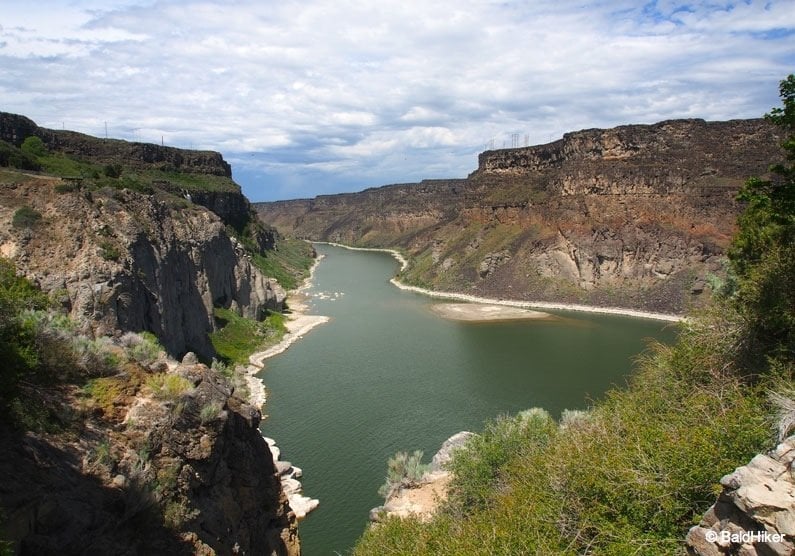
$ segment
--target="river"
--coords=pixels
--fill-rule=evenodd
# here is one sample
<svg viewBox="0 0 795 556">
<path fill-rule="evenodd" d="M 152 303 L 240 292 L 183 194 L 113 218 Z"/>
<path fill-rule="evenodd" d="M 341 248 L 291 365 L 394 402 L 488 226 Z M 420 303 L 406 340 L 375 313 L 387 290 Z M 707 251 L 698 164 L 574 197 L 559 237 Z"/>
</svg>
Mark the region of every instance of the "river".
<svg viewBox="0 0 795 556">
<path fill-rule="evenodd" d="M 623 385 L 632 368 L 632 359 L 644 349 L 648 337 L 670 342 L 676 334 L 669 323 L 625 317 L 559 311 L 555 320 L 490 323 L 466 323 L 444 320 L 428 308 L 441 301 L 398 289 L 389 283 L 399 264 L 387 253 L 352 251 L 322 244 L 315 247 L 326 257 L 317 268 L 309 293 L 311 312 L 331 317 L 331 321 L 315 329 L 286 352 L 267 361 L 262 376 L 269 391 L 262 431 L 279 442 L 283 458 L 303 468 L 304 494 L 320 500 L 320 506 L 299 525 L 304 555 L 346 554 L 366 526 L 369 509 L 384 502 L 376 492 L 384 480 L 387 459 L 398 451 L 424 450 L 427 462 L 446 438 L 461 430 L 480 431 L 486 419 L 539 405 L 557 417 L 563 409 L 585 408 L 613 385 Z"/>
</svg>

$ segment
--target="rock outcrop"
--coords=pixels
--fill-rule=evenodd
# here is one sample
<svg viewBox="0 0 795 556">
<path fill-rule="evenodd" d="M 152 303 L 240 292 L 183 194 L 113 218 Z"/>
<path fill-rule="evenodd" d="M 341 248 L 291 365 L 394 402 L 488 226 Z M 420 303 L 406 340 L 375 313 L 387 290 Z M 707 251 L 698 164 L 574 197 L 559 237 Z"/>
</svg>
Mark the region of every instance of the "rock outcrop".
<svg viewBox="0 0 795 556">
<path fill-rule="evenodd" d="M 136 178 L 160 190 L 187 198 L 193 203 L 206 207 L 220 217 L 224 223 L 241 232 L 252 218 L 250 203 L 232 179 L 231 167 L 218 152 L 183 149 L 149 143 L 132 142 L 115 139 L 104 139 L 66 130 L 55 130 L 41 127 L 25 116 L 0 112 L 0 140 L 19 147 L 27 137 L 40 137 L 48 151 L 99 166 L 120 165 L 126 173 L 136 173 Z M 269 238 L 262 238 L 260 249 L 272 248 L 275 232 L 268 230 Z"/>
<path fill-rule="evenodd" d="M 302 484 L 298 479 L 302 478 L 303 473 L 302 469 L 294 465 L 288 461 L 281 460 L 281 451 L 276 445 L 276 441 L 268 437 L 263 437 L 268 445 L 272 455 L 276 473 L 281 483 L 282 490 L 287 497 L 290 507 L 298 521 L 302 520 L 308 514 L 319 506 L 319 500 L 305 496 L 302 491 Z"/>
<path fill-rule="evenodd" d="M 22 272 L 46 291 L 57 296 L 72 317 L 99 336 L 118 334 L 123 331 L 152 331 L 171 354 L 177 356 L 192 350 L 209 359 L 214 353 L 207 335 L 215 329 L 213 307 L 231 308 L 243 316 L 258 319 L 268 310 L 281 310 L 285 295 L 278 283 L 266 277 L 251 263 L 240 244 L 228 235 L 223 221 L 213 212 L 180 198 L 163 193 L 149 195 L 107 188 L 92 192 L 55 190 L 62 180 L 55 178 L 30 177 L 16 183 L 5 183 L 0 190 L 0 253 L 13 259 Z M 42 215 L 34 225 L 19 228 L 12 225 L 13 214 L 23 205 Z"/>
<path fill-rule="evenodd" d="M 377 523 L 390 516 L 403 517 L 413 516 L 423 520 L 430 520 L 440 503 L 447 498 L 447 489 L 451 476 L 446 467 L 452 457 L 455 450 L 464 448 L 466 444 L 475 434 L 467 431 L 461 431 L 446 440 L 432 459 L 429 469 L 416 484 L 398 486 L 388 497 L 384 505 L 373 508 L 370 512 L 370 520 Z"/>
<path fill-rule="evenodd" d="M 137 169 L 148 169 L 154 167 L 171 171 L 182 171 L 190 173 L 215 175 L 231 178 L 231 167 L 218 152 L 182 149 L 147 143 L 131 142 L 115 139 L 104 139 L 71 131 L 42 128 L 25 116 L 0 112 L 0 139 L 19 147 L 27 137 L 35 136 L 40 138 L 49 149 L 81 159 L 101 164 L 110 164 L 121 163 L 126 167 Z"/>
<path fill-rule="evenodd" d="M 195 362 L 195 355 L 178 364 L 161 360 L 145 368 L 130 362 L 122 375 L 102 379 L 103 386 L 119 393 L 110 401 L 95 393 L 87 399 L 75 385 L 58 397 L 64 415 L 84 415 L 77 431 L 71 423 L 70 434 L 16 433 L 0 425 L 0 460 L 3 539 L 13 541 L 19 554 L 192 554 L 213 555 L 249 554 L 296 555 L 300 553 L 295 516 L 280 485 L 269 447 L 259 433 L 260 412 L 231 394 L 231 388 L 222 376 Z M 153 394 L 151 380 L 169 365 L 165 376 L 185 382 L 184 390 L 164 397 Z"/>
<path fill-rule="evenodd" d="M 369 189 L 358 193 L 323 196 L 314 199 L 254 204 L 261 217 L 283 231 L 314 240 L 334 241 L 358 246 L 399 248 L 410 255 L 414 264 L 402 276 L 402 280 L 415 285 L 482 296 L 521 300 L 583 303 L 664 312 L 682 312 L 707 297 L 714 276 L 721 276 L 724 254 L 741 208 L 734 198 L 741 184 L 751 175 L 766 175 L 770 163 L 783 159 L 777 128 L 761 119 L 708 122 L 701 120 L 674 120 L 651 125 L 634 125 L 605 130 L 587 130 L 566 134 L 561 140 L 541 146 L 482 152 L 478 169 L 465 180 L 434 180 Z"/>
<path fill-rule="evenodd" d="M 716 502 L 706 513 L 700 523 L 689 531 L 686 540 L 688 553 L 701 556 L 735 555 L 740 556 L 772 555 L 783 556 L 795 553 L 795 443 L 795 437 L 789 437 L 768 454 L 757 455 L 746 465 L 738 468 L 721 479 L 723 489 Z"/>
</svg>

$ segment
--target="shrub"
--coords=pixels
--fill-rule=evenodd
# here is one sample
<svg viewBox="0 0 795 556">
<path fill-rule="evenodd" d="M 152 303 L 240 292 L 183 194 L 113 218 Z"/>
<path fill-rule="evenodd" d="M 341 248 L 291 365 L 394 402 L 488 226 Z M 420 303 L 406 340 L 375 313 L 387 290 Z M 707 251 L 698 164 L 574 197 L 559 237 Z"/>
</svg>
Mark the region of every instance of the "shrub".
<svg viewBox="0 0 795 556">
<path fill-rule="evenodd" d="M 22 142 L 20 149 L 25 153 L 35 157 L 42 157 L 47 155 L 47 149 L 43 142 L 39 137 L 33 136 L 29 136 Z"/>
<path fill-rule="evenodd" d="M 422 478 L 429 466 L 421 463 L 423 452 L 419 450 L 410 455 L 406 452 L 399 452 L 393 457 L 388 460 L 388 465 L 386 481 L 379 489 L 378 493 L 386 499 L 397 489 L 401 487 L 409 487 L 417 484 Z"/>
<path fill-rule="evenodd" d="M 12 218 L 12 226 L 16 228 L 31 228 L 41 220 L 42 216 L 39 212 L 26 205 L 16 210 Z"/>
<path fill-rule="evenodd" d="M 140 333 L 128 333 L 122 336 L 120 340 L 121 344 L 126 347 L 126 351 L 129 358 L 145 366 L 154 363 L 161 355 L 163 348 L 159 343 L 156 336 L 149 332 L 142 332 Z"/>
<path fill-rule="evenodd" d="M 119 178 L 122 174 L 123 169 L 121 164 L 109 164 L 104 167 L 104 173 L 107 177 L 112 178 Z"/>
<path fill-rule="evenodd" d="M 99 245 L 100 251 L 100 256 L 104 259 L 110 261 L 119 261 L 121 254 L 119 248 L 112 243 L 108 241 L 101 241 Z"/>
<path fill-rule="evenodd" d="M 151 376 L 146 381 L 146 385 L 152 390 L 155 397 L 160 399 L 174 401 L 193 388 L 193 383 L 184 377 L 174 374 L 159 373 Z"/>
<path fill-rule="evenodd" d="M 216 419 L 220 414 L 223 409 L 223 404 L 218 401 L 211 401 L 206 405 L 201 408 L 200 413 L 200 420 L 202 424 L 208 423 Z"/>
</svg>

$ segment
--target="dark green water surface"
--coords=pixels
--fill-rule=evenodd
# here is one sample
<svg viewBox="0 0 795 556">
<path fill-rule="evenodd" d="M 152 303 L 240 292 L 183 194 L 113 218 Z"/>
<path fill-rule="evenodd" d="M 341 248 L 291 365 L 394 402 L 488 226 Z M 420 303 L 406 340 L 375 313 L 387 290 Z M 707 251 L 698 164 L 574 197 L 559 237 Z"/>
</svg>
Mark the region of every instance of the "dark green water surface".
<svg viewBox="0 0 795 556">
<path fill-rule="evenodd" d="M 384 502 L 376 493 L 384 479 L 387 459 L 397 451 L 423 449 L 428 461 L 446 438 L 461 430 L 479 431 L 486 419 L 540 405 L 557 417 L 564 408 L 584 408 L 613 385 L 624 385 L 635 356 L 643 351 L 649 337 L 671 342 L 675 334 L 672 326 L 656 321 L 561 311 L 556 320 L 473 324 L 444 320 L 429 310 L 431 305 L 442 301 L 399 290 L 388 282 L 399 266 L 390 255 L 317 245 L 318 252 L 326 255 L 316 272 L 310 293 L 312 313 L 330 316 L 332 321 L 316 328 L 286 352 L 267 361 L 262 375 L 269 392 L 262 431 L 277 440 L 283 458 L 303 468 L 304 494 L 320 500 L 320 506 L 299 525 L 305 555 L 347 553 L 366 526 L 369 509 Z"/>
</svg>

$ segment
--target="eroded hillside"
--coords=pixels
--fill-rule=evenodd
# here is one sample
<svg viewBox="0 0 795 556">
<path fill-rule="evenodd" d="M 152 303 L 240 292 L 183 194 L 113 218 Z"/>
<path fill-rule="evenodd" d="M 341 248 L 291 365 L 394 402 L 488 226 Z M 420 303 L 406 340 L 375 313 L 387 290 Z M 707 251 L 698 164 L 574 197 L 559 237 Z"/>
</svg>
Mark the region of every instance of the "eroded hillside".
<svg viewBox="0 0 795 556">
<path fill-rule="evenodd" d="M 302 200 L 254 204 L 262 219 L 289 233 L 316 240 L 335 241 L 359 246 L 392 247 L 406 251 L 413 263 L 401 278 L 416 285 L 493 297 L 527 300 L 565 301 L 678 313 L 701 301 L 723 269 L 723 257 L 741 208 L 733 198 L 748 176 L 766 174 L 770 160 L 782 159 L 778 131 L 762 119 L 721 122 L 682 120 L 571 133 L 548 145 L 483 152 L 477 170 L 464 180 L 435 180 L 369 189 L 359 193 L 325 196 Z"/>
</svg>

